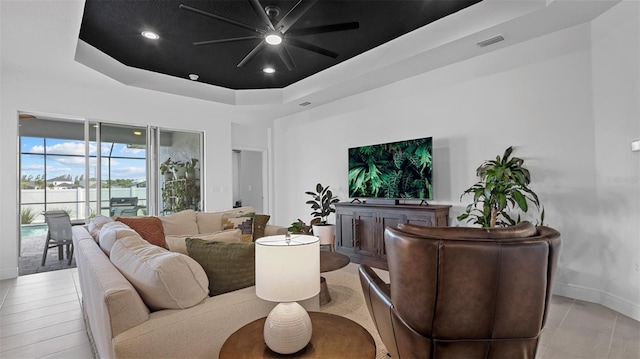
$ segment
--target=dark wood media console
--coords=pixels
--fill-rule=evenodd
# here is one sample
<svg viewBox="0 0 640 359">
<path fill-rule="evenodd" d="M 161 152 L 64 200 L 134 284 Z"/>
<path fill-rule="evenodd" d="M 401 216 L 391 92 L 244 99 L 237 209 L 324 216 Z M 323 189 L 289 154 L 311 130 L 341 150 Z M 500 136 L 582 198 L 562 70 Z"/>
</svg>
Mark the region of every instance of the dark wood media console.
<svg viewBox="0 0 640 359">
<path fill-rule="evenodd" d="M 336 207 L 336 251 L 349 256 L 352 262 L 366 264 L 376 268 L 388 270 L 384 240 L 384 229 L 389 226 L 394 227 L 401 223 L 409 223 L 427 226 L 447 226 L 451 205 L 392 205 L 370 204 L 338 203 Z"/>
</svg>

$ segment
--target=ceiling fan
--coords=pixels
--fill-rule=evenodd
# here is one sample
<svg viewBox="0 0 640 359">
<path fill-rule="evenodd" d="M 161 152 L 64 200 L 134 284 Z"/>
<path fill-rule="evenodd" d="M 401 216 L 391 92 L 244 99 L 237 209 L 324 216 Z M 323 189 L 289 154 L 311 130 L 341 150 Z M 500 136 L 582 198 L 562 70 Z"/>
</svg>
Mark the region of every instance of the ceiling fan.
<svg viewBox="0 0 640 359">
<path fill-rule="evenodd" d="M 257 27 L 214 14 L 182 4 L 179 8 L 228 23 L 257 33 L 255 35 L 213 40 L 194 42 L 196 46 L 261 39 L 261 42 L 257 45 L 238 63 L 236 67 L 243 67 L 264 49 L 268 45 L 273 46 L 289 71 L 296 68 L 293 60 L 286 46 L 292 46 L 333 58 L 337 58 L 340 54 L 296 38 L 302 36 L 341 31 L 359 29 L 359 22 L 349 22 L 294 29 L 289 29 L 314 5 L 317 0 L 299 0 L 276 24 L 275 22 L 280 13 L 280 8 L 274 5 L 263 7 L 258 0 L 247 0 L 261 22 L 261 26 Z"/>
</svg>

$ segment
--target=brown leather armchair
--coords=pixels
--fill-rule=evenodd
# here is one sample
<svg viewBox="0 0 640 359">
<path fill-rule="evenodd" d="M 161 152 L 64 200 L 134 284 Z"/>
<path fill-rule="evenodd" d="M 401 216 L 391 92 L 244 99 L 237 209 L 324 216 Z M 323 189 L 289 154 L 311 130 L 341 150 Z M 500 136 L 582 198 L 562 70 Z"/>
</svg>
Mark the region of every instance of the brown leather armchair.
<svg viewBox="0 0 640 359">
<path fill-rule="evenodd" d="M 425 227 L 401 223 L 397 228 L 387 228 L 384 235 L 391 285 L 385 284 L 369 266 L 361 265 L 359 271 L 365 299 L 371 316 L 386 348 L 393 358 L 534 358 L 541 332 L 545 324 L 561 242 L 559 232 L 547 227 L 535 227 L 527 221 L 512 227 L 487 229 L 450 227 Z"/>
</svg>

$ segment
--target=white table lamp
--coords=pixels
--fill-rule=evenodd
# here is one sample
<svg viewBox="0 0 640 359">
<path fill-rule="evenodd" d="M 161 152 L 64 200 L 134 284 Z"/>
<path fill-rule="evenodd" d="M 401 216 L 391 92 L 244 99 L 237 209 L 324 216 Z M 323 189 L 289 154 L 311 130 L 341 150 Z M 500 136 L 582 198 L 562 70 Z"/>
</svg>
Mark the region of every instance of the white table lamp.
<svg viewBox="0 0 640 359">
<path fill-rule="evenodd" d="M 255 243 L 256 295 L 262 299 L 279 303 L 270 313 L 265 321 L 264 332 L 265 343 L 272 351 L 282 354 L 289 354 L 297 352 L 304 348 L 310 341 L 312 332 L 311 320 L 307 312 L 297 301 L 304 300 L 317 295 L 320 290 L 320 276 L 319 241 L 317 237 L 305 235 L 291 235 L 290 241 L 285 240 L 284 235 L 259 238 Z"/>
</svg>

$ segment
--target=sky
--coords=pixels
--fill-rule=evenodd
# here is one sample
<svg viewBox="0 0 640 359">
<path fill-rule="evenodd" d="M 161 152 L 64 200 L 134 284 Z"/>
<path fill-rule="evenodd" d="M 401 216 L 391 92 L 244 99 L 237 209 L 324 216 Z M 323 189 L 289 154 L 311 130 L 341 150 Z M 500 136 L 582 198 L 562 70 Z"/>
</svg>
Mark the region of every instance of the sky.
<svg viewBox="0 0 640 359">
<path fill-rule="evenodd" d="M 64 175 L 71 175 L 74 179 L 78 176 L 84 175 L 84 163 L 85 145 L 83 141 L 52 139 L 46 138 L 46 144 L 44 138 L 21 137 L 21 175 L 44 176 L 45 156 L 37 155 L 28 155 L 23 153 L 43 154 L 46 150 L 46 166 L 49 179 Z M 126 144 L 103 143 L 101 144 L 102 166 L 102 178 L 107 180 L 110 152 L 112 157 L 110 161 L 111 169 L 111 179 L 131 179 L 143 181 L 146 179 L 146 149 L 128 148 Z M 95 156 L 97 152 L 97 145 L 93 141 L 90 145 L 90 156 Z M 91 165 L 90 169 L 91 177 L 95 177 L 95 157 L 90 159 Z M 59 155 L 74 155 L 78 157 L 63 156 Z"/>
</svg>

